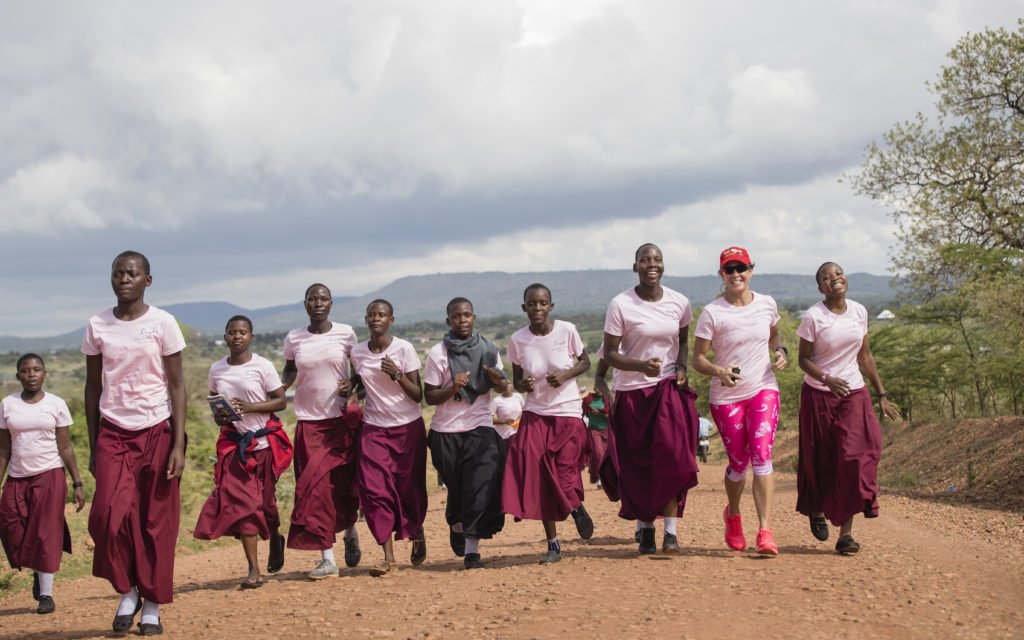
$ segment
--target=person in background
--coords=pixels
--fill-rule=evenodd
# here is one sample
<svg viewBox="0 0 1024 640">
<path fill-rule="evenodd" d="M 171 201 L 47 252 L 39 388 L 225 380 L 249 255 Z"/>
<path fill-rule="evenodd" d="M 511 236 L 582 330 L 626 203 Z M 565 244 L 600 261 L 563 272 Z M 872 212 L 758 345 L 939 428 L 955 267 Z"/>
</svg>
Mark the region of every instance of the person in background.
<svg viewBox="0 0 1024 640">
<path fill-rule="evenodd" d="M 64 513 L 67 491 L 66 473 L 71 475 L 76 511 L 81 511 L 85 504 L 83 486 L 70 436 L 71 414 L 64 399 L 43 390 L 46 374 L 45 364 L 39 355 L 28 353 L 18 358 L 16 365 L 16 376 L 23 389 L 0 400 L 0 482 L 7 476 L 0 497 L 0 542 L 13 569 L 30 568 L 33 573 L 33 597 L 38 602 L 36 612 L 40 614 L 54 613 L 56 606 L 53 596 L 53 581 L 61 563 L 63 552 L 71 553 L 71 539 Z"/>
</svg>

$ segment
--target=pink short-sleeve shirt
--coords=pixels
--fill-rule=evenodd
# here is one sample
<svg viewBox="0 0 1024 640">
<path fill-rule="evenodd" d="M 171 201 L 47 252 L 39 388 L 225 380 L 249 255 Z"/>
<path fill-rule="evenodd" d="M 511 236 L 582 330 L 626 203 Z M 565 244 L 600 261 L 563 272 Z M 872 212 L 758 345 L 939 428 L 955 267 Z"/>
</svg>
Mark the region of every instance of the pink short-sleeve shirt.
<svg viewBox="0 0 1024 640">
<path fill-rule="evenodd" d="M 521 368 L 525 377 L 532 377 L 534 390 L 528 394 L 524 410 L 547 416 L 581 417 L 582 413 L 582 403 L 577 385 L 571 380 L 557 388 L 550 386 L 545 378 L 547 373 L 572 368 L 586 348 L 574 324 L 555 319 L 551 332 L 543 336 L 533 334 L 528 326 L 516 331 L 509 340 L 507 351 L 509 361 Z"/>
<path fill-rule="evenodd" d="M 56 439 L 56 428 L 69 427 L 72 423 L 70 412 L 64 400 L 58 396 L 46 392 L 39 402 L 30 404 L 21 399 L 21 392 L 16 392 L 0 400 L 0 428 L 9 431 L 11 438 L 11 456 L 8 467 L 8 476 L 20 478 L 34 476 L 46 471 L 64 467 L 59 455 Z"/>
<path fill-rule="evenodd" d="M 467 432 L 479 427 L 486 426 L 493 428 L 493 424 L 490 409 L 490 393 L 479 395 L 473 404 L 453 398 L 437 406 L 430 424 L 430 430 L 445 433 Z M 438 388 L 450 387 L 452 382 L 447 349 L 443 342 L 432 347 L 428 353 L 424 370 L 424 382 Z M 499 356 L 495 367 L 501 369 L 503 365 Z"/>
<path fill-rule="evenodd" d="M 655 385 L 664 377 L 675 377 L 679 352 L 679 333 L 682 328 L 689 326 L 692 318 L 692 310 L 689 300 L 682 294 L 664 286 L 662 298 L 655 303 L 642 300 L 632 287 L 613 298 L 607 309 L 604 332 L 621 338 L 619 352 L 627 358 L 645 361 L 656 357 L 661 359 L 662 367 L 660 375 L 656 377 L 648 377 L 643 372 L 621 371 L 613 377 L 614 391 L 624 391 L 644 388 Z"/>
<path fill-rule="evenodd" d="M 718 298 L 706 305 L 696 323 L 695 337 L 710 340 L 715 362 L 718 366 L 734 365 L 741 368 L 740 379 L 733 388 L 724 386 L 716 376 L 711 379 L 709 400 L 713 404 L 727 404 L 748 399 L 765 389 L 778 390 L 776 378 L 771 368 L 771 359 L 768 348 L 771 328 L 778 324 L 779 318 L 776 302 L 772 297 L 752 292 L 754 298 L 748 305 L 738 306 L 730 304 L 723 298 Z"/>
<path fill-rule="evenodd" d="M 151 427 L 170 418 L 171 408 L 167 377 L 163 358 L 182 351 L 186 345 L 183 335 L 174 317 L 151 304 L 145 314 L 132 321 L 119 320 L 114 316 L 113 309 L 106 310 L 89 319 L 81 350 L 85 355 L 102 355 L 103 384 L 100 402 L 100 414 L 109 421 L 124 430 L 137 431 Z"/>
<path fill-rule="evenodd" d="M 868 332 L 868 316 L 866 308 L 855 301 L 847 300 L 847 310 L 842 314 L 834 314 L 822 302 L 818 302 L 807 310 L 796 332 L 799 337 L 813 344 L 811 360 L 821 369 L 831 376 L 846 380 L 851 390 L 859 389 L 866 386 L 857 361 L 857 356 L 862 346 L 864 337 Z M 828 387 L 810 376 L 805 374 L 804 381 L 814 388 L 825 391 L 829 391 Z"/>
<path fill-rule="evenodd" d="M 295 362 L 297 375 L 294 385 L 294 407 L 296 418 L 300 420 L 323 420 L 344 416 L 344 400 L 337 393 L 339 381 L 349 379 L 350 353 L 358 341 L 351 325 L 333 322 L 331 329 L 324 334 L 313 334 L 305 327 L 294 329 L 287 334 L 284 344 L 284 358 Z"/>
<path fill-rule="evenodd" d="M 518 420 L 523 412 L 525 402 L 521 394 L 513 392 L 511 396 L 495 395 L 491 401 L 490 408 L 493 418 L 504 423 L 493 425 L 503 439 L 507 439 L 515 434 L 516 430 L 513 426 L 505 423 L 510 420 Z"/>
<path fill-rule="evenodd" d="M 283 387 L 280 377 L 272 363 L 258 354 L 252 354 L 250 361 L 239 365 L 230 365 L 226 356 L 211 366 L 208 377 L 208 388 L 218 393 L 229 400 L 236 397 L 251 403 L 267 401 L 269 393 Z M 232 424 L 239 433 L 255 432 L 266 426 L 270 413 L 247 413 L 242 416 L 242 420 Z M 255 450 L 261 450 L 269 446 L 265 436 L 256 439 Z"/>
<path fill-rule="evenodd" d="M 354 346 L 351 355 L 354 371 L 361 379 L 366 392 L 363 419 L 365 423 L 378 427 L 396 427 L 408 424 L 422 417 L 420 404 L 411 399 L 403 390 L 399 382 L 391 379 L 380 367 L 386 355 L 405 373 L 417 372 L 420 367 L 420 361 L 413 345 L 407 341 L 399 338 L 392 338 L 391 344 L 380 353 L 375 353 L 370 350 L 368 341 Z"/>
</svg>

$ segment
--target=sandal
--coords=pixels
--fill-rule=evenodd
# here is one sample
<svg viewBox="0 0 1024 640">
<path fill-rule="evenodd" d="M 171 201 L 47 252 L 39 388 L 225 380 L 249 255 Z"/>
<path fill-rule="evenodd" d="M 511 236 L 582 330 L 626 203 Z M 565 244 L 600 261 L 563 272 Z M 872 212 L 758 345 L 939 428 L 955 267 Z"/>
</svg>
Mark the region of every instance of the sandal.
<svg viewBox="0 0 1024 640">
<path fill-rule="evenodd" d="M 382 577 L 390 573 L 397 571 L 397 563 L 389 562 L 385 560 L 376 566 L 369 569 L 370 575 L 376 577 Z"/>
<path fill-rule="evenodd" d="M 240 583 L 240 588 L 244 590 L 248 590 L 260 588 L 265 584 L 261 578 L 254 581 L 247 579 Z"/>
<path fill-rule="evenodd" d="M 809 523 L 810 529 L 815 538 L 820 541 L 827 541 L 829 537 L 829 529 L 827 521 L 823 514 L 809 516 Z"/>
</svg>

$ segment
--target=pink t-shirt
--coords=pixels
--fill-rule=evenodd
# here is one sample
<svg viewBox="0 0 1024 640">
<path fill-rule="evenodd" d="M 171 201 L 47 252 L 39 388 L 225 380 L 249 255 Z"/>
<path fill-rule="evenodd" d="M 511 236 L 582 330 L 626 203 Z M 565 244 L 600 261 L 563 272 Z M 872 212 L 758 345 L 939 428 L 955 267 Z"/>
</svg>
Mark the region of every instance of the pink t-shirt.
<svg viewBox="0 0 1024 640">
<path fill-rule="evenodd" d="M 220 394 L 229 400 L 236 397 L 248 402 L 263 402 L 267 400 L 269 392 L 275 391 L 283 386 L 279 375 L 271 362 L 256 354 L 252 354 L 250 361 L 240 365 L 230 365 L 226 357 L 211 365 L 208 377 L 208 388 Z M 256 432 L 265 426 L 271 413 L 247 413 L 242 416 L 242 420 L 232 424 L 239 433 Z M 255 450 L 261 450 L 269 446 L 265 436 L 256 439 Z"/>
<path fill-rule="evenodd" d="M 828 372 L 830 376 L 844 379 L 852 390 L 864 387 L 865 383 L 859 368 L 857 357 L 865 336 L 868 332 L 868 315 L 865 306 L 851 300 L 847 300 L 847 311 L 841 315 L 831 312 L 822 302 L 818 302 L 807 310 L 796 332 L 799 337 L 813 344 L 811 360 L 821 369 Z M 810 376 L 805 374 L 804 381 L 814 388 L 828 392 L 829 388 Z"/>
<path fill-rule="evenodd" d="M 513 393 L 508 398 L 503 395 L 496 395 L 491 401 L 490 410 L 494 419 L 504 422 L 511 420 L 518 420 L 523 412 L 525 402 L 521 394 L 517 393 Z M 507 439 L 516 433 L 516 429 L 513 425 L 507 424 L 495 424 L 494 427 L 503 439 Z"/>
<path fill-rule="evenodd" d="M 713 404 L 727 404 L 748 399 L 765 389 L 778 390 L 778 385 L 771 367 L 771 358 L 768 347 L 771 327 L 778 325 L 779 317 L 775 300 L 770 296 L 751 292 L 754 298 L 748 305 L 736 306 L 729 303 L 722 297 L 714 300 L 705 306 L 696 323 L 695 336 L 710 341 L 715 363 L 720 366 L 734 365 L 741 368 L 741 380 L 732 388 L 724 386 L 716 376 L 711 378 L 709 401 Z"/>
<path fill-rule="evenodd" d="M 643 372 L 621 371 L 613 377 L 614 391 L 641 389 L 655 385 L 662 379 L 675 376 L 679 351 L 679 331 L 690 324 L 692 317 L 690 301 L 683 294 L 663 286 L 663 297 L 657 302 L 643 301 L 632 287 L 613 298 L 607 309 L 604 331 L 611 335 L 621 337 L 619 352 L 627 358 L 644 361 L 657 357 L 661 358 L 663 369 L 658 377 L 647 377 Z"/>
<path fill-rule="evenodd" d="M 482 426 L 493 427 L 490 409 L 490 393 L 480 395 L 472 404 L 453 398 L 437 406 L 429 428 L 436 432 L 451 433 L 467 432 Z M 447 348 L 442 341 L 428 351 L 424 372 L 424 382 L 438 388 L 450 387 L 452 383 Z M 499 356 L 495 367 L 501 369 L 503 365 Z"/>
<path fill-rule="evenodd" d="M 528 394 L 524 410 L 547 416 L 559 416 L 580 417 L 582 413 L 582 404 L 577 384 L 570 380 L 558 388 L 551 387 L 544 378 L 548 372 L 570 369 L 576 364 L 576 359 L 584 353 L 585 346 L 575 326 L 571 323 L 555 319 L 551 332 L 543 336 L 533 334 L 528 326 L 520 329 L 511 336 L 507 348 L 508 359 L 523 370 L 524 377 L 534 377 L 534 391 Z"/>
<path fill-rule="evenodd" d="M 64 399 L 46 392 L 38 403 L 30 404 L 22 400 L 20 391 L 4 398 L 0 403 L 0 429 L 9 430 L 11 438 L 11 456 L 8 467 L 8 476 L 20 478 L 34 476 L 46 471 L 64 467 L 58 452 L 56 438 L 56 427 L 70 427 L 73 421 Z"/>
<path fill-rule="evenodd" d="M 163 358 L 182 351 L 187 346 L 174 316 L 150 304 L 146 313 L 131 322 L 116 319 L 111 308 L 93 317 L 88 322 L 81 350 L 85 355 L 102 355 L 103 385 L 100 402 L 100 414 L 109 421 L 124 430 L 137 431 L 152 427 L 170 417 L 171 409 L 167 378 Z"/>
<path fill-rule="evenodd" d="M 386 355 L 405 373 L 416 372 L 420 367 L 420 362 L 414 346 L 407 341 L 393 337 L 390 345 L 382 353 L 375 353 L 370 350 L 368 341 L 358 344 L 352 349 L 351 358 L 355 373 L 360 376 L 366 391 L 363 422 L 378 427 L 396 427 L 405 425 L 422 417 L 420 404 L 408 397 L 398 382 L 392 379 L 381 370 L 381 363 Z"/>
<path fill-rule="evenodd" d="M 296 418 L 300 420 L 322 420 L 344 416 L 344 401 L 337 393 L 339 381 L 349 379 L 349 362 L 352 349 L 357 344 L 357 338 L 351 326 L 340 323 L 332 323 L 331 330 L 322 334 L 313 334 L 305 327 L 294 329 L 287 334 L 284 344 L 284 358 L 294 361 L 297 368 L 297 375 L 294 385 L 295 394 L 293 403 Z"/>
</svg>

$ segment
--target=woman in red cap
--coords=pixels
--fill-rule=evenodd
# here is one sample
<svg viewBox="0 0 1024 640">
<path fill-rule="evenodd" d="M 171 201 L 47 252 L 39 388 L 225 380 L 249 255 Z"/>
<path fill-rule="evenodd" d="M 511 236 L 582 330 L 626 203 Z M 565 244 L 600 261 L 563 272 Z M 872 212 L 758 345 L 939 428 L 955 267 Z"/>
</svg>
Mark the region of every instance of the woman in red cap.
<svg viewBox="0 0 1024 640">
<path fill-rule="evenodd" d="M 862 372 L 875 388 L 883 414 L 893 420 L 900 419 L 898 408 L 889 401 L 869 345 L 867 312 L 863 305 L 846 298 L 847 280 L 842 268 L 834 262 L 825 262 L 816 272 L 817 289 L 826 297 L 807 310 L 797 331 L 800 338 L 799 365 L 805 373 L 800 402 L 800 432 L 797 511 L 809 517 L 811 531 L 818 540 L 825 541 L 829 536 L 827 519 L 840 528 L 840 536 L 835 548 L 838 553 L 851 554 L 859 551 L 859 545 L 852 537 L 853 518 L 858 512 L 869 518 L 878 516 L 877 468 L 881 451 L 881 431 Z"/>
<path fill-rule="evenodd" d="M 754 266 L 747 251 L 739 247 L 730 247 L 721 252 L 719 273 L 723 281 L 723 293 L 703 309 L 696 327 L 693 360 L 694 370 L 712 377 L 710 389 L 710 411 L 720 433 L 729 459 L 724 481 L 728 502 L 724 512 L 726 544 L 734 550 L 743 550 L 746 545 L 739 508 L 748 466 L 754 468 L 753 496 L 759 520 L 759 529 L 756 540 L 758 554 L 773 556 L 779 554 L 769 524 L 774 488 L 772 450 L 779 414 L 779 390 L 774 371 L 783 369 L 787 363 L 787 350 L 782 344 L 778 329 L 779 317 L 775 300 L 769 296 L 751 291 L 750 286 Z M 714 353 L 714 363 L 707 356 L 709 347 Z"/>
</svg>

